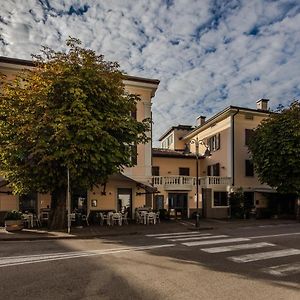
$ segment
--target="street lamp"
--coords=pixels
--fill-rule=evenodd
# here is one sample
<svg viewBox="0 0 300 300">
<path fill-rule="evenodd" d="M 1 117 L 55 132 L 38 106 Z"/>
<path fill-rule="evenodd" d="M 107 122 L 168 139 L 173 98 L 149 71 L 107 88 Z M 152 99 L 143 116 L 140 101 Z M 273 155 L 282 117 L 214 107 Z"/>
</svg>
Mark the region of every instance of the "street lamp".
<svg viewBox="0 0 300 300">
<path fill-rule="evenodd" d="M 195 144 L 196 167 L 196 225 L 195 223 L 196 228 L 199 228 L 199 219 L 200 215 L 199 210 L 199 166 L 198 162 L 200 157 L 199 150 L 199 146 L 202 145 L 206 148 L 206 149 L 203 156 L 202 154 L 201 157 L 207 157 L 212 156 L 208 147 L 204 142 L 203 140 L 198 139 L 198 137 L 195 138 L 190 140 L 189 143 L 186 143 L 186 148 L 185 146 L 184 154 L 188 154 L 191 153 L 189 147 L 189 145 Z"/>
</svg>

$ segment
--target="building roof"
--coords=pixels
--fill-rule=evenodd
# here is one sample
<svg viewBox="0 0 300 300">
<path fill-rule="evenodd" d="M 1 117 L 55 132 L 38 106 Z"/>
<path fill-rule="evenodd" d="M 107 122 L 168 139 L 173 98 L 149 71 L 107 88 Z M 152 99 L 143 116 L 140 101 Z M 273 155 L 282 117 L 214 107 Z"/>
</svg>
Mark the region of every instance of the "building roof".
<svg viewBox="0 0 300 300">
<path fill-rule="evenodd" d="M 177 129 L 178 130 L 186 130 L 191 131 L 194 127 L 190 125 L 176 125 L 178 126 L 173 126 L 168 129 L 159 139 L 159 141 L 163 140 L 166 136 L 170 134 L 173 130 Z"/>
<path fill-rule="evenodd" d="M 194 153 L 184 154 L 184 150 L 174 150 L 158 148 L 152 148 L 152 156 L 155 157 L 162 157 L 177 158 L 192 159 L 196 159 L 196 155 Z M 200 157 L 198 158 L 202 158 L 204 157 Z"/>
<path fill-rule="evenodd" d="M 0 56 L 0 63 L 6 63 L 10 64 L 21 65 L 26 66 L 33 67 L 37 64 L 35 62 L 31 60 L 27 60 L 15 58 Z M 132 76 L 124 74 L 124 79 L 127 80 L 135 82 L 139 82 L 146 83 L 155 84 L 157 85 L 161 82 L 157 79 L 153 79 L 141 77 Z"/>
<path fill-rule="evenodd" d="M 184 136 L 183 139 L 187 139 L 210 126 L 214 123 L 218 121 L 231 113 L 238 112 L 242 111 L 242 112 L 259 114 L 266 115 L 270 115 L 272 112 L 268 110 L 254 109 L 244 107 L 234 106 L 229 106 L 227 107 L 210 118 L 202 124 L 196 127 Z"/>
</svg>

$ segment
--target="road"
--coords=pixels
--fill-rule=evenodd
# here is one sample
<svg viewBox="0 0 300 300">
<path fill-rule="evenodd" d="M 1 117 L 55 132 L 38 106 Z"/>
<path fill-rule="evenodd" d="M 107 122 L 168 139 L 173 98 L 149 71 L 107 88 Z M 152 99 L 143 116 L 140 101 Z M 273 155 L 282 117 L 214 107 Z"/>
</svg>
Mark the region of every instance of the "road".
<svg viewBox="0 0 300 300">
<path fill-rule="evenodd" d="M 205 230 L 197 232 L 183 227 L 181 231 L 166 233 L 155 229 L 153 234 L 143 235 L 128 235 L 113 237 L 73 240 L 35 241 L 18 241 L 0 242 L 0 299 L 153 299 L 289 299 L 293 300 L 300 299 L 300 224 L 285 225 L 257 226 L 232 229 Z"/>
</svg>

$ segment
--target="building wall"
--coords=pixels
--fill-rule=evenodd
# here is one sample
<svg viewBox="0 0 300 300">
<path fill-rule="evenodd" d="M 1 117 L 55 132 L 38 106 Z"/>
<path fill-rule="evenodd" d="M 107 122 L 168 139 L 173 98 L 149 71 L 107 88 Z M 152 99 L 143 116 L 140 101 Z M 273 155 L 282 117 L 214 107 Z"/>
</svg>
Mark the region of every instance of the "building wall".
<svg viewBox="0 0 300 300">
<path fill-rule="evenodd" d="M 196 159 L 191 159 L 167 157 L 153 157 L 153 166 L 159 166 L 160 170 L 160 176 L 168 176 L 179 175 L 179 168 L 189 168 L 190 170 L 190 176 L 196 177 Z M 199 170 L 200 170 L 199 174 L 201 173 L 202 161 L 201 159 L 201 163 L 199 160 Z"/>
<path fill-rule="evenodd" d="M 153 157 L 153 166 L 159 166 L 160 170 L 160 176 L 179 176 L 179 168 L 190 168 L 190 177 L 196 177 L 196 159 L 177 158 L 171 157 Z M 196 188 L 194 185 L 191 190 L 182 190 L 178 189 L 170 190 L 164 190 L 162 186 L 158 186 L 159 194 L 156 195 L 164 195 L 164 208 L 168 210 L 169 209 L 168 204 L 168 193 L 188 193 L 188 201 L 187 205 L 188 211 L 188 216 L 191 216 L 191 212 L 195 211 L 196 205 Z M 202 205 L 202 200 L 201 189 L 199 186 L 199 207 L 203 206 Z M 203 160 L 199 160 L 199 177 L 201 173 Z"/>
<path fill-rule="evenodd" d="M 265 117 L 260 116 L 252 114 L 254 120 L 250 120 L 245 118 L 246 114 L 244 113 L 240 113 L 235 116 L 235 186 L 239 187 L 240 186 L 244 188 L 244 190 L 249 190 L 253 188 L 267 188 L 268 186 L 260 183 L 258 179 L 257 175 L 250 177 L 245 175 L 245 160 L 250 158 L 248 150 L 248 146 L 246 145 L 245 138 L 245 129 L 255 129 L 259 124 Z"/>
<path fill-rule="evenodd" d="M 0 193 L 0 211 L 4 211 L 19 210 L 19 197 L 15 195 L 10 195 L 2 193 Z M 3 189 L 2 187 L 1 191 L 6 191 L 9 189 Z"/>
<path fill-rule="evenodd" d="M 151 118 L 151 100 L 158 86 L 158 82 L 154 82 L 149 80 L 137 79 L 133 77 L 127 77 L 124 81 L 125 89 L 127 92 L 139 95 L 141 99 L 137 104 L 137 120 L 141 121 L 147 118 Z M 90 200 L 93 198 L 99 199 L 97 207 L 92 209 L 116 209 L 116 195 L 118 187 L 133 188 L 133 207 L 139 207 L 145 205 L 145 195 L 137 196 L 135 195 L 137 190 L 136 184 L 128 181 L 120 182 L 109 182 L 107 188 L 111 191 L 104 196 L 100 195 L 96 187 L 94 190 L 88 193 L 88 207 L 90 207 Z M 138 181 L 151 183 L 152 161 L 152 144 L 150 140 L 149 143 L 137 145 L 137 150 L 138 154 L 137 159 L 137 166 L 130 168 L 125 168 L 124 173 L 125 174 Z M 6 75 L 8 80 L 12 80 L 18 72 L 24 68 L 33 68 L 28 65 L 3 62 L 0 62 L 0 72 Z M 8 196 L 0 193 L 0 210 L 10 210 L 19 208 L 19 201 L 17 196 Z M 46 195 L 38 194 L 38 210 L 51 205 L 51 198 L 49 194 Z M 150 139 L 152 136 L 151 129 L 147 134 Z"/>
<path fill-rule="evenodd" d="M 151 182 L 152 163 L 151 165 L 152 144 L 150 140 L 147 144 L 139 144 L 137 147 L 137 165 L 133 167 L 124 169 L 124 174 L 129 176 L 137 180 L 147 182 Z M 147 118 L 151 118 L 151 106 L 152 90 L 148 87 L 143 87 L 131 85 L 126 85 L 126 91 L 135 94 L 139 95 L 141 99 L 137 104 L 137 120 L 141 121 Z M 147 134 L 149 138 L 153 137 L 151 131 Z"/>
</svg>

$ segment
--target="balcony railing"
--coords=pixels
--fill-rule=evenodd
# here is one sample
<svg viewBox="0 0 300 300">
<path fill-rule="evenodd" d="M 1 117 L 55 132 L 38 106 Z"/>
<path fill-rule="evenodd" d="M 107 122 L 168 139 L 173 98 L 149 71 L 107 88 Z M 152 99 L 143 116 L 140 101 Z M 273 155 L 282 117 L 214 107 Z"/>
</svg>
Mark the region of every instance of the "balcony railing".
<svg viewBox="0 0 300 300">
<path fill-rule="evenodd" d="M 196 181 L 197 183 L 196 177 L 186 176 L 154 176 L 152 177 L 153 185 L 157 187 L 162 185 L 165 190 L 173 190 L 171 189 L 180 190 L 192 190 L 195 185 L 196 187 Z M 198 179 L 198 183 L 200 188 L 207 188 L 215 186 L 229 186 L 231 183 L 231 178 L 229 177 L 211 176 L 207 176 L 203 177 L 199 177 Z"/>
</svg>

